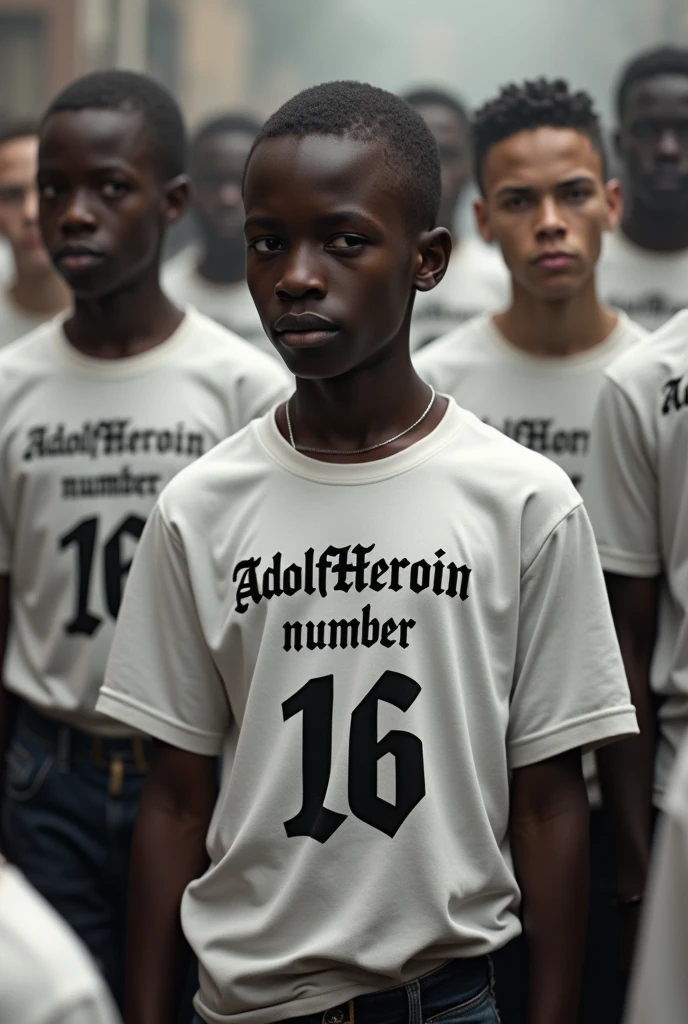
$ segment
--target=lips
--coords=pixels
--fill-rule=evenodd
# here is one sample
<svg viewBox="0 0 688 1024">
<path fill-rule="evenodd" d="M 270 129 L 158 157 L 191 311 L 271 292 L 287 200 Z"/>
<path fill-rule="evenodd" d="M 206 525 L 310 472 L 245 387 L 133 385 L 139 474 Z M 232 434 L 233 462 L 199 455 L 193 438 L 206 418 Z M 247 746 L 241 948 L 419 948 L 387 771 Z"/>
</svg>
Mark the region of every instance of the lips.
<svg viewBox="0 0 688 1024">
<path fill-rule="evenodd" d="M 279 337 L 280 342 L 290 347 L 305 347 L 318 345 L 330 340 L 340 329 L 339 325 L 323 315 L 311 312 L 304 312 L 299 314 L 289 313 L 284 314 L 274 323 L 274 330 Z"/>
<path fill-rule="evenodd" d="M 103 253 L 95 249 L 81 245 L 65 245 L 56 251 L 53 256 L 55 262 L 66 269 L 73 270 L 79 270 L 91 267 L 101 262 L 105 258 Z"/>
<path fill-rule="evenodd" d="M 532 261 L 536 266 L 551 270 L 566 269 L 574 263 L 576 258 L 573 254 L 557 250 L 553 250 L 542 253 Z"/>
</svg>

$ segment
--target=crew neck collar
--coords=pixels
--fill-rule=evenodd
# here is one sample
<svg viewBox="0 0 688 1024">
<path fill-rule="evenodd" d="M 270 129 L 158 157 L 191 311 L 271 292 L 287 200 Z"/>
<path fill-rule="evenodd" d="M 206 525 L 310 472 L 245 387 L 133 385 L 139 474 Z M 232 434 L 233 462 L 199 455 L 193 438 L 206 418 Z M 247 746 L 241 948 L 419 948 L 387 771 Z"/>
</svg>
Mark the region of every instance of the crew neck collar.
<svg viewBox="0 0 688 1024">
<path fill-rule="evenodd" d="M 100 376 L 126 376 L 141 373 L 167 359 L 174 352 L 186 343 L 190 334 L 195 313 L 192 307 L 187 307 L 183 318 L 177 328 L 165 341 L 146 351 L 119 358 L 101 358 L 83 353 L 74 347 L 66 336 L 64 325 L 71 312 L 62 313 L 53 321 L 55 326 L 55 340 L 59 355 L 75 368 L 87 373 Z"/>
<path fill-rule="evenodd" d="M 253 424 L 261 444 L 269 456 L 284 469 L 293 474 L 317 483 L 336 485 L 358 485 L 378 482 L 405 473 L 431 458 L 461 431 L 468 414 L 449 397 L 447 407 L 441 420 L 430 433 L 402 451 L 371 462 L 338 464 L 316 460 L 293 448 L 279 431 L 275 417 L 277 406 Z"/>
<path fill-rule="evenodd" d="M 625 313 L 614 310 L 618 322 L 608 335 L 599 343 L 584 351 L 562 356 L 552 355 L 548 356 L 527 352 L 517 346 L 506 337 L 496 324 L 492 314 L 483 315 L 483 325 L 491 343 L 500 353 L 521 366 L 547 373 L 559 374 L 562 370 L 569 372 L 578 368 L 586 369 L 600 361 L 607 361 L 610 354 L 620 343 L 629 326 L 629 320 Z"/>
</svg>

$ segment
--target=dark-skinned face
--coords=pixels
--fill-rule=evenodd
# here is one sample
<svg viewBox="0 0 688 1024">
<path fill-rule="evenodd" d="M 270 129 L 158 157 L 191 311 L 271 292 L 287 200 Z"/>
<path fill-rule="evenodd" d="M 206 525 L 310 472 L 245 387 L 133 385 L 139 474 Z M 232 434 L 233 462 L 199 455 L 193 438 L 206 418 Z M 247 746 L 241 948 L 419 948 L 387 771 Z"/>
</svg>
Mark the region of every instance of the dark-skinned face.
<svg viewBox="0 0 688 1024">
<path fill-rule="evenodd" d="M 183 178 L 164 184 L 160 180 L 149 130 L 141 113 L 131 111 L 87 109 L 79 111 L 61 111 L 52 115 L 43 127 L 39 152 L 39 217 L 44 240 L 55 266 L 77 297 L 96 298 L 124 289 L 145 276 L 158 259 L 164 228 L 178 218 L 186 203 L 187 186 Z"/>
<path fill-rule="evenodd" d="M 241 189 L 244 166 L 254 139 L 249 133 L 236 131 L 219 133 L 203 140 L 197 147 L 193 156 L 191 170 L 193 186 L 194 211 L 204 238 L 215 242 L 243 240 L 243 230 L 244 216 Z"/>
<path fill-rule="evenodd" d="M 451 241 L 444 229 L 413 233 L 406 214 L 406 199 L 386 161 L 381 144 L 336 137 L 315 135 L 302 138 L 288 136 L 262 142 L 253 154 L 247 172 L 244 196 L 246 213 L 247 281 L 267 333 L 290 370 L 299 376 L 323 379 L 341 375 L 370 361 L 395 344 L 406 345 L 413 289 L 429 290 L 442 275 Z"/>
<path fill-rule="evenodd" d="M 457 112 L 441 104 L 425 104 L 414 107 L 425 121 L 434 137 L 439 150 L 442 182 L 442 197 L 438 223 L 452 231 L 458 205 L 463 192 L 471 181 L 472 173 L 470 158 L 470 144 L 467 125 Z"/>
<path fill-rule="evenodd" d="M 586 135 L 571 129 L 544 127 L 519 132 L 495 144 L 488 150 L 482 173 L 484 197 L 477 200 L 475 206 L 479 229 L 485 241 L 498 243 L 514 281 L 527 292 L 541 299 L 560 300 L 573 296 L 591 279 L 600 251 L 603 232 L 616 227 L 621 209 L 620 188 L 617 180 L 605 183 L 601 158 Z"/>
<path fill-rule="evenodd" d="M 622 122 L 617 138 L 619 154 L 625 166 L 627 187 L 632 195 L 659 212 L 688 211 L 688 75 L 667 74 L 657 76 L 634 83 L 628 91 Z"/>
</svg>

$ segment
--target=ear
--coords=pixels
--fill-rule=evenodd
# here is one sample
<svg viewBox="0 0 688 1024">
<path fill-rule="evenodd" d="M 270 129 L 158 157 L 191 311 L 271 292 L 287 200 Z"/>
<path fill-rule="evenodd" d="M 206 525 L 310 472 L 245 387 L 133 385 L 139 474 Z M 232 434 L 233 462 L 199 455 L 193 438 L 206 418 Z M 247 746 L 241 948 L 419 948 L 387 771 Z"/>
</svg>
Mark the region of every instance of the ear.
<svg viewBox="0 0 688 1024">
<path fill-rule="evenodd" d="M 413 284 L 416 290 L 426 292 L 431 290 L 438 285 L 444 276 L 448 265 L 452 247 L 452 241 L 450 233 L 446 228 L 438 227 L 421 235 L 418 247 L 418 262 Z"/>
<path fill-rule="evenodd" d="M 495 241 L 489 221 L 487 202 L 483 196 L 477 196 L 473 202 L 473 208 L 476 225 L 479 233 L 485 243 L 491 244 Z"/>
<path fill-rule="evenodd" d="M 182 174 L 168 181 L 164 187 L 163 204 L 163 210 L 165 221 L 168 227 L 175 223 L 179 220 L 189 204 L 190 196 L 190 180 L 188 175 Z"/>
<path fill-rule="evenodd" d="M 620 220 L 623 208 L 623 195 L 621 183 L 618 179 L 613 178 L 608 181 L 605 186 L 605 195 L 607 211 L 605 221 L 605 230 L 614 232 Z"/>
</svg>

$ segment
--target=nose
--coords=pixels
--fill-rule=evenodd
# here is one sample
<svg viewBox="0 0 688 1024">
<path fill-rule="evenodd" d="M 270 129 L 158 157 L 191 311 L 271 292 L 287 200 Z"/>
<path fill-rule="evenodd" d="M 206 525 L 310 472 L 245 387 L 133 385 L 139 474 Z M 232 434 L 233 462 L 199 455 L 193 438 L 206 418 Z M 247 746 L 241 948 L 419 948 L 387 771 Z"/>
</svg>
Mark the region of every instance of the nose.
<svg viewBox="0 0 688 1024">
<path fill-rule="evenodd" d="M 285 301 L 306 297 L 323 297 L 327 292 L 327 285 L 321 261 L 317 259 L 315 252 L 309 246 L 301 246 L 291 251 L 287 252 L 283 272 L 281 277 L 275 286 L 275 295 Z"/>
<path fill-rule="evenodd" d="M 61 232 L 66 236 L 72 236 L 93 233 L 97 227 L 97 220 L 84 189 L 74 189 L 61 215 L 59 224 Z"/>
<path fill-rule="evenodd" d="M 536 226 L 536 234 L 539 240 L 559 238 L 563 237 L 566 233 L 566 225 L 561 214 L 559 205 L 552 196 L 548 196 L 543 199 L 538 210 L 538 218 Z"/>
<path fill-rule="evenodd" d="M 679 159 L 681 147 L 676 131 L 672 128 L 667 126 L 662 131 L 659 139 L 658 150 L 658 155 L 660 159 L 674 161 Z"/>
</svg>

